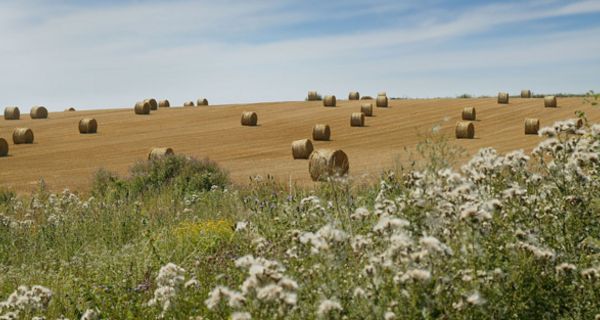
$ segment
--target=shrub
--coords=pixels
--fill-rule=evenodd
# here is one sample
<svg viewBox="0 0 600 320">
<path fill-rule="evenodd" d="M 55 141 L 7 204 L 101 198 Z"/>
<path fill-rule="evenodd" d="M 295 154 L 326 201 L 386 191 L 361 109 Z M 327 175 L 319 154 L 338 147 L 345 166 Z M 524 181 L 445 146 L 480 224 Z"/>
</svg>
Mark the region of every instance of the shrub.
<svg viewBox="0 0 600 320">
<path fill-rule="evenodd" d="M 96 173 L 93 183 L 92 190 L 93 195 L 105 198 L 120 199 L 138 196 L 142 194 L 157 192 L 167 188 L 172 188 L 175 194 L 182 195 L 197 191 L 209 191 L 213 186 L 224 187 L 228 184 L 228 177 L 226 172 L 220 169 L 216 163 L 207 159 L 199 160 L 179 155 L 137 162 L 130 170 L 130 178 L 122 179 L 115 174 L 102 169 Z"/>
</svg>

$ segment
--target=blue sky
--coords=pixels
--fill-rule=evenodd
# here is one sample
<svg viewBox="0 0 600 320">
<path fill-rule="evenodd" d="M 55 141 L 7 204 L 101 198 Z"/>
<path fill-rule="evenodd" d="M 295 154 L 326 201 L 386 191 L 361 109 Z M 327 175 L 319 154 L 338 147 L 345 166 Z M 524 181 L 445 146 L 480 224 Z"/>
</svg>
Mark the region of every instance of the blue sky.
<svg viewBox="0 0 600 320">
<path fill-rule="evenodd" d="M 301 100 L 309 89 L 345 97 L 349 91 L 358 90 L 364 95 L 386 90 L 390 96 L 424 97 L 455 96 L 464 93 L 476 95 L 493 95 L 500 91 L 518 92 L 526 87 L 540 93 L 599 91 L 600 80 L 600 0 L 460 1 L 425 0 L 421 1 L 380 0 L 364 1 L 269 0 L 179 1 L 0 1 L 0 106 L 17 105 L 26 110 L 33 105 L 42 104 L 53 110 L 61 110 L 68 105 L 83 109 L 132 106 L 136 101 L 146 97 L 167 98 L 175 105 L 204 96 L 213 104 L 266 101 Z"/>
</svg>

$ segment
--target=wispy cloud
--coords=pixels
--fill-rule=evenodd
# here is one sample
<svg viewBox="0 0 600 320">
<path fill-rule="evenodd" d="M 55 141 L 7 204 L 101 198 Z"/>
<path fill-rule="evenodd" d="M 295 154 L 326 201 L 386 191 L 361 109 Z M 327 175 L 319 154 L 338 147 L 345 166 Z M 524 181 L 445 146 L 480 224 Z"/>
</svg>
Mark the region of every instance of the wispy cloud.
<svg viewBox="0 0 600 320">
<path fill-rule="evenodd" d="M 463 92 L 490 93 L 510 85 L 528 85 L 537 90 L 560 90 L 560 82 L 541 81 L 536 75 L 551 68 L 570 74 L 578 70 L 582 78 L 562 82 L 564 90 L 584 91 L 597 84 L 593 75 L 600 71 L 599 45 L 590 40 L 600 31 L 600 22 L 569 30 L 529 31 L 533 24 L 547 25 L 558 19 L 574 19 L 580 15 L 599 15 L 600 1 L 525 1 L 479 5 L 475 2 L 455 8 L 450 2 L 430 1 L 415 3 L 391 1 L 308 2 L 303 5 L 291 0 L 240 1 L 230 0 L 221 2 L 176 1 L 164 2 L 134 2 L 87 5 L 55 4 L 22 2 L 0 3 L 0 72 L 7 76 L 0 79 L 0 103 L 26 106 L 43 103 L 56 110 L 68 104 L 89 107 L 126 106 L 146 96 L 170 97 L 175 103 L 206 95 L 214 103 L 301 99 L 306 90 L 313 89 L 342 95 L 352 88 L 372 93 L 384 88 L 395 95 L 428 96 L 452 95 Z M 526 70 L 513 81 L 504 70 L 516 70 Z M 522 28 L 523 32 L 504 31 L 515 26 Z M 496 75 L 483 81 L 479 77 L 488 73 Z"/>
</svg>

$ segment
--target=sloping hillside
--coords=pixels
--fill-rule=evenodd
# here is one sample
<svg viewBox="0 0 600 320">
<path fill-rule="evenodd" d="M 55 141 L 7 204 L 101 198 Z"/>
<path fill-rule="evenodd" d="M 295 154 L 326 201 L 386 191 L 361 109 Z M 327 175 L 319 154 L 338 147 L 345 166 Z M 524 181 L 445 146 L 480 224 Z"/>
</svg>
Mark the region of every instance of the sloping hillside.
<svg viewBox="0 0 600 320">
<path fill-rule="evenodd" d="M 45 120 L 30 120 L 27 108 L 21 107 L 21 120 L 9 121 L 0 118 L 0 136 L 10 142 L 10 157 L 0 158 L 0 185 L 22 192 L 31 191 L 42 177 L 53 191 L 67 187 L 73 190 L 86 190 L 94 172 L 101 167 L 124 174 L 134 161 L 145 159 L 150 148 L 154 146 L 170 146 L 178 153 L 201 158 L 208 157 L 227 169 L 235 183 L 245 183 L 251 175 L 272 175 L 281 180 L 310 185 L 307 160 L 292 160 L 290 143 L 295 139 L 311 138 L 312 126 L 317 123 L 328 123 L 332 130 L 332 142 L 315 141 L 315 148 L 341 148 L 349 155 L 351 175 L 358 178 L 376 175 L 383 169 L 392 166 L 405 147 L 413 149 L 422 134 L 439 124 L 442 132 L 453 136 L 455 123 L 460 119 L 462 107 L 473 106 L 477 108 L 476 137 L 472 140 L 451 140 L 471 153 L 489 145 L 503 152 L 518 149 L 529 151 L 540 141 L 540 137 L 523 135 L 523 120 L 528 117 L 538 117 L 543 127 L 555 121 L 574 117 L 575 110 L 584 110 L 592 122 L 600 121 L 600 111 L 582 103 L 582 98 L 559 98 L 559 109 L 543 108 L 543 99 L 511 99 L 510 105 L 498 105 L 495 99 L 483 99 L 391 100 L 389 108 L 374 108 L 374 117 L 366 118 L 366 127 L 350 127 L 350 113 L 359 111 L 362 101 L 338 101 L 337 108 L 324 108 L 320 102 L 290 102 L 184 108 L 162 108 L 148 116 L 135 115 L 132 108 L 73 112 L 53 112 Z M 35 133 L 35 143 L 31 145 L 12 145 L 12 132 L 15 127 L 30 127 Z M 99 124 L 98 134 L 82 135 L 77 131 L 80 118 L 94 116 Z M 258 127 L 241 127 L 240 120 L 241 111 L 257 111 L 259 120 Z"/>
</svg>

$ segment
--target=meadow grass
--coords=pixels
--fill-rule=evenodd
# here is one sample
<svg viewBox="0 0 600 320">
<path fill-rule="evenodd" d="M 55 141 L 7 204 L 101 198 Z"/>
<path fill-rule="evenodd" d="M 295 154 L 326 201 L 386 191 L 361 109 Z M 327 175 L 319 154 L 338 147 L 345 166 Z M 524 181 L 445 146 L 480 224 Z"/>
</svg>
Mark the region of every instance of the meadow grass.
<svg viewBox="0 0 600 320">
<path fill-rule="evenodd" d="M 551 319 L 600 319 L 600 126 L 587 124 L 579 130 L 571 120 L 540 130 L 547 138 L 529 156 L 520 151 L 502 155 L 487 147 L 458 169 L 454 160 L 461 153 L 435 131 L 417 146 L 420 162 L 383 173 L 378 184 L 367 184 L 347 179 L 332 179 L 313 189 L 278 184 L 272 177 L 255 177 L 247 187 L 231 186 L 226 173 L 213 162 L 177 156 L 135 164 L 127 178 L 104 171 L 97 172 L 90 194 L 79 194 L 68 191 L 52 195 L 44 186 L 29 196 L 22 196 L 0 189 L 0 319 L 19 319 L 139 319 L 162 318 L 191 319 Z"/>
</svg>

